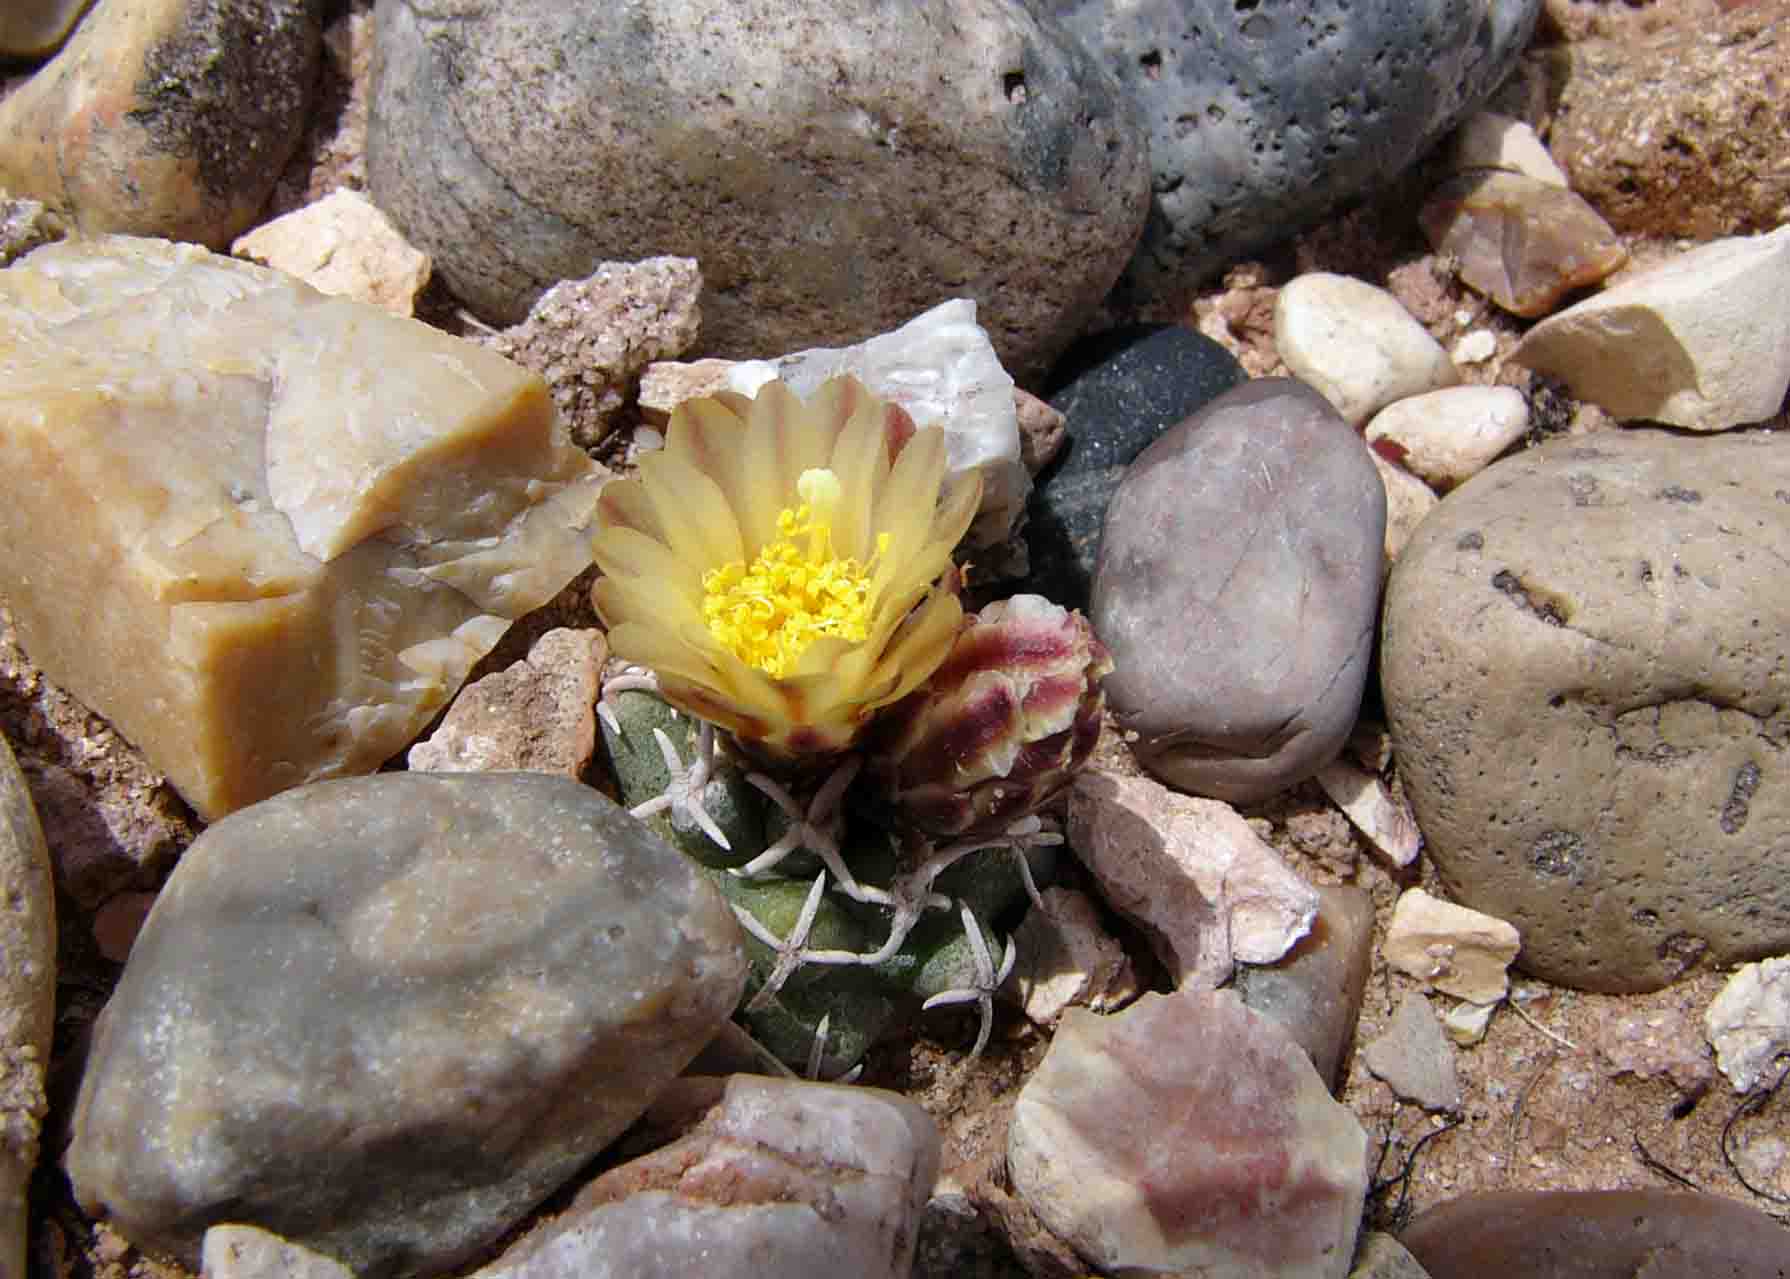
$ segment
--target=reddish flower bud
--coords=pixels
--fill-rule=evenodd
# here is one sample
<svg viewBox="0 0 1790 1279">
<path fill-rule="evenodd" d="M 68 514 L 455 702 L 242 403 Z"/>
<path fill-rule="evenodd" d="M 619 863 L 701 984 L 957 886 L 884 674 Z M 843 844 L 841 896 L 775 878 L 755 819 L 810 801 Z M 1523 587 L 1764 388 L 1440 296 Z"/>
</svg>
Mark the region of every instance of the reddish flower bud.
<svg viewBox="0 0 1790 1279">
<path fill-rule="evenodd" d="M 1108 654 L 1083 616 L 1035 595 L 1022 595 L 990 605 L 964 620 L 947 658 L 924 685 L 879 716 L 869 736 L 869 775 L 883 802 L 903 821 L 928 834 L 948 838 L 993 833 L 1033 811 L 1064 786 L 1087 759 L 1099 734 L 1104 700 L 1099 681 L 1113 668 Z"/>
</svg>

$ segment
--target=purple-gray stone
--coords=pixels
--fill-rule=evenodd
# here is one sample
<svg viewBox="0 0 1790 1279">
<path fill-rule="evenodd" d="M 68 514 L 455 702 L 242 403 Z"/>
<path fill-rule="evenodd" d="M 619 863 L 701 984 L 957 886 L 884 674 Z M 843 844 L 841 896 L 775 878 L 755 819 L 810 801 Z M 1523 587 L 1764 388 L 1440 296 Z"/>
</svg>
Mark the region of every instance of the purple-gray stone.
<svg viewBox="0 0 1790 1279">
<path fill-rule="evenodd" d="M 1790 1274 L 1790 1232 L 1760 1211 L 1717 1195 L 1658 1189 L 1637 1190 L 1492 1192 L 1463 1196 L 1422 1214 L 1399 1238 L 1433 1279 L 1666 1279 L 1783 1279 Z"/>
<path fill-rule="evenodd" d="M 1338 754 L 1358 714 L 1374 639 L 1386 512 L 1384 487 L 1360 438 L 1318 393 L 1292 379 L 1262 379 L 1234 388 L 1167 432 L 1133 462 L 1109 507 L 1093 584 L 1091 619 L 1116 664 L 1104 687 L 1120 727 L 1135 734 L 1134 751 L 1145 768 L 1179 789 L 1235 803 L 1251 803 L 1308 777 Z"/>
<path fill-rule="evenodd" d="M 491 1242 L 628 1126 L 727 1019 L 744 987 L 745 961 L 737 923 L 697 867 L 595 790 L 558 775 L 497 773 L 387 775 L 306 785 L 239 811 L 211 826 L 190 846 L 151 912 L 97 1029 L 65 1161 L 82 1207 L 138 1243 L 196 1265 L 205 1229 L 222 1221 L 254 1225 L 345 1263 L 364 1279 L 446 1269 Z"/>
</svg>

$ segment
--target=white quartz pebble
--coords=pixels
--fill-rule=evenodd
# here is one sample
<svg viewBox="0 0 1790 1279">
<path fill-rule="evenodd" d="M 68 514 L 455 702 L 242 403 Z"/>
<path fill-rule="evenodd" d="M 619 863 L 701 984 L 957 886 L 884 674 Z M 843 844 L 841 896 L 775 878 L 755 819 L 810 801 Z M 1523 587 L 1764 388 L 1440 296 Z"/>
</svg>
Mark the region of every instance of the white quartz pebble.
<svg viewBox="0 0 1790 1279">
<path fill-rule="evenodd" d="M 1401 400 L 1380 411 L 1366 427 L 1367 441 L 1383 454 L 1382 441 L 1390 445 L 1402 465 L 1438 489 L 1449 489 L 1477 473 L 1524 434 L 1531 420 L 1525 396 L 1513 387 L 1456 386 Z"/>
</svg>

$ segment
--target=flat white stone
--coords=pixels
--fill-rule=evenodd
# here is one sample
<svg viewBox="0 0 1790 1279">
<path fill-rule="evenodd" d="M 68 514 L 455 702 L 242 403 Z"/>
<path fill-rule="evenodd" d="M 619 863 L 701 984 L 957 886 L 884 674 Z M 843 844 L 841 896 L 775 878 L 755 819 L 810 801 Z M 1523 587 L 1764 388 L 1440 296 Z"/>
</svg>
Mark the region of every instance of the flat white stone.
<svg viewBox="0 0 1790 1279">
<path fill-rule="evenodd" d="M 1705 1014 L 1705 1034 L 1715 1051 L 1718 1066 L 1737 1092 L 1747 1092 L 1762 1081 L 1779 1055 L 1790 1052 L 1790 955 L 1745 965 L 1737 971 L 1711 1003 Z"/>
<path fill-rule="evenodd" d="M 1461 336 L 1456 342 L 1451 353 L 1452 359 L 1458 364 L 1474 364 L 1486 362 L 1497 352 L 1497 338 L 1489 330 L 1476 329 Z"/>
<path fill-rule="evenodd" d="M 974 546 L 992 546 L 1007 539 L 1024 508 L 1031 484 L 1022 456 L 1013 380 L 1001 365 L 986 331 L 977 322 L 975 301 L 959 298 L 940 304 L 898 328 L 850 347 L 808 349 L 765 361 L 744 361 L 732 367 L 729 388 L 751 396 L 770 378 L 781 378 L 804 399 L 839 373 L 855 375 L 872 392 L 901 405 L 920 427 L 936 425 L 945 430 L 948 476 L 980 470 L 984 478 L 983 505 L 966 538 Z"/>
<path fill-rule="evenodd" d="M 1531 421 L 1526 397 L 1512 386 L 1453 386 L 1397 401 L 1376 414 L 1366 427 L 1366 438 L 1377 450 L 1383 440 L 1398 451 L 1402 465 L 1437 488 L 1452 488 L 1478 472 L 1524 435 Z"/>
<path fill-rule="evenodd" d="M 1080 775 L 1070 795 L 1069 840 L 1098 882 L 1105 901 L 1144 929 L 1177 986 L 1214 987 L 1228 979 L 1236 961 L 1267 965 L 1280 959 L 1309 931 L 1318 911 L 1318 895 L 1226 802 L 1183 795 L 1149 779 L 1092 771 Z"/>
<path fill-rule="evenodd" d="M 1722 239 L 1694 248 L 1673 260 L 1541 321 L 1526 335 L 1511 358 L 1535 370 L 1562 378 L 1578 397 L 1592 401 L 1621 420 L 1646 419 L 1708 432 L 1764 420 L 1779 411 L 1790 379 L 1790 225 L 1766 235 Z"/>
<path fill-rule="evenodd" d="M 1273 323 L 1277 350 L 1291 372 L 1323 395 L 1351 425 L 1359 427 L 1380 409 L 1396 400 L 1459 383 L 1460 374 L 1444 350 L 1390 292 L 1351 277 L 1319 272 L 1298 276 L 1279 291 Z"/>
<path fill-rule="evenodd" d="M 1395 906 L 1381 954 L 1389 965 L 1441 991 L 1477 1003 L 1495 1003 L 1508 993 L 1508 968 L 1521 946 L 1518 930 L 1508 922 L 1433 896 L 1418 887 L 1402 893 Z"/>
</svg>

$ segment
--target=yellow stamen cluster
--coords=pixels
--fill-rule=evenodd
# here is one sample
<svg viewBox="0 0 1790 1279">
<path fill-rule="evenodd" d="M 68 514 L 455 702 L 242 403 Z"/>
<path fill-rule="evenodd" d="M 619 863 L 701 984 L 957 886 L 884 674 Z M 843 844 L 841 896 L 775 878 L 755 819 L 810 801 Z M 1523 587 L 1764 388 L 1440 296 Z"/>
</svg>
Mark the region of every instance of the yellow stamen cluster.
<svg viewBox="0 0 1790 1279">
<path fill-rule="evenodd" d="M 746 663 L 778 679 L 791 672 L 809 646 L 824 635 L 858 643 L 866 639 L 874 608 L 871 586 L 878 561 L 888 545 L 888 534 L 881 534 L 869 564 L 833 554 L 831 517 L 843 495 L 837 475 L 827 469 L 811 469 L 802 474 L 797 486 L 802 503 L 795 508 L 784 508 L 778 516 L 779 537 L 763 546 L 749 566 L 739 559 L 703 574 L 703 616 L 714 638 Z"/>
</svg>

